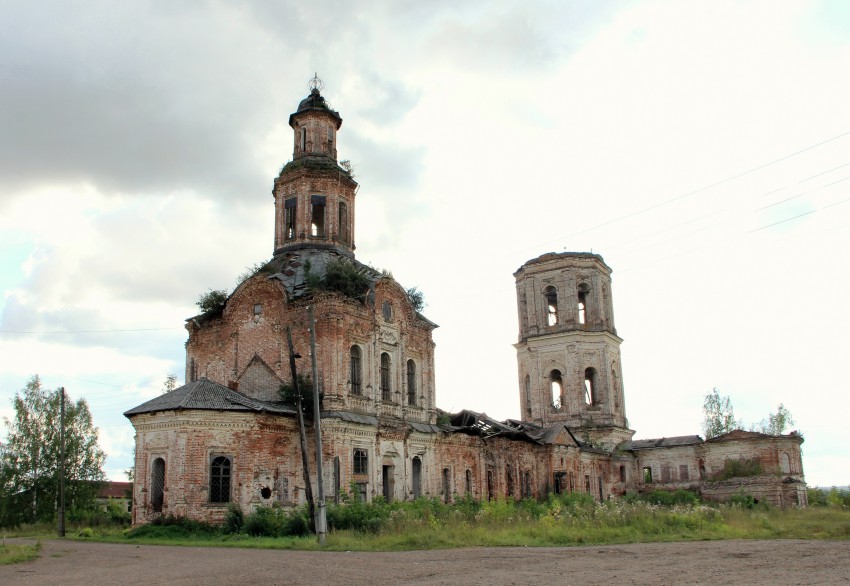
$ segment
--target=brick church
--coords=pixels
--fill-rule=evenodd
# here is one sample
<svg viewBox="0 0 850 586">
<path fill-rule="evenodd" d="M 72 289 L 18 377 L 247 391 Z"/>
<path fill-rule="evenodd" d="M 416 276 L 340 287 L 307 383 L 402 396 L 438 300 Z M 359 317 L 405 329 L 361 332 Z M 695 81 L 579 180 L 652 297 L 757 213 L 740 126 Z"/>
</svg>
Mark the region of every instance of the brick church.
<svg viewBox="0 0 850 586">
<path fill-rule="evenodd" d="M 583 491 L 602 501 L 628 492 L 684 488 L 696 490 L 705 498 L 723 500 L 740 491 L 781 506 L 806 504 L 799 434 L 774 436 L 739 430 L 705 441 L 697 435 L 633 441 L 626 416 L 619 338 L 614 324 L 611 270 L 599 255 L 587 253 L 548 253 L 527 262 L 515 272 L 519 318 L 518 389 L 520 417 L 501 422 L 471 410 L 445 414 L 436 407 L 434 324 L 418 311 L 414 298 L 390 276 L 355 259 L 355 201 L 358 185 L 337 159 L 337 139 L 343 120 L 325 100 L 315 79 L 308 94 L 288 120 L 293 130 L 293 156 L 274 181 L 274 251 L 270 260 L 236 287 L 224 303 L 187 320 L 186 384 L 125 412 L 137 433 L 132 522 L 143 523 L 166 513 L 214 522 L 222 520 L 230 502 L 248 512 L 258 506 L 301 504 L 306 500 L 296 408 L 281 401 L 280 386 L 291 381 L 287 332 L 291 331 L 299 374 L 312 372 L 308 307 L 315 313 L 317 379 L 321 394 L 322 476 L 327 500 L 339 500 L 342 491 L 352 490 L 359 499 L 411 500 L 420 497 L 541 498 L 552 492 Z M 744 469 L 748 476 L 728 478 L 726 471 Z M 308 458 L 315 485 L 315 453 Z M 313 450 L 312 425 L 308 420 L 309 447 Z"/>
</svg>

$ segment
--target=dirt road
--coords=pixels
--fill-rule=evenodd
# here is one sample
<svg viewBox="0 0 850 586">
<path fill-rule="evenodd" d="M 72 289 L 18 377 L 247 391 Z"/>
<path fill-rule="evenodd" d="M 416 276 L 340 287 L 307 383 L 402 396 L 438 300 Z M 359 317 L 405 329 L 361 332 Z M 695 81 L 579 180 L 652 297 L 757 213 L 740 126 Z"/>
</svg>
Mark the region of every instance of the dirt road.
<svg viewBox="0 0 850 586">
<path fill-rule="evenodd" d="M 40 559 L 22 564 L 0 567 L 0 585 L 44 585 L 189 584 L 249 584 L 255 586 L 315 584 L 368 585 L 404 584 L 429 585 L 460 584 L 520 585 L 539 584 L 712 584 L 785 584 L 850 584 L 850 542 L 787 540 L 765 541 L 728 541 L 558 548 L 479 548 L 427 551 L 362 553 L 358 552 L 297 552 L 287 551 L 131 545 L 52 540 L 43 542 Z"/>
</svg>

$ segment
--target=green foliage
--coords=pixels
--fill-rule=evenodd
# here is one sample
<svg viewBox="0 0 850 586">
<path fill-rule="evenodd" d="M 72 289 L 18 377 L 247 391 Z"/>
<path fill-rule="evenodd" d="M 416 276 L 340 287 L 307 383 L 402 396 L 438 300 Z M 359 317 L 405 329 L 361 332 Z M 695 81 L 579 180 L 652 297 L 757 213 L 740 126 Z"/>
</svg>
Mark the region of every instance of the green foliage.
<svg viewBox="0 0 850 586">
<path fill-rule="evenodd" d="M 312 378 L 307 375 L 299 373 L 297 376 L 298 384 L 298 393 L 301 397 L 302 412 L 307 419 L 312 419 L 314 412 L 314 394 Z M 297 408 L 297 395 L 295 391 L 295 387 L 291 381 L 282 384 L 279 388 L 279 395 L 282 403 L 293 408 Z M 322 397 L 320 393 L 320 405 Z"/>
<path fill-rule="evenodd" d="M 196 303 L 202 313 L 220 311 L 224 308 L 228 296 L 227 291 L 220 289 L 216 290 L 210 289 L 208 291 L 200 295 Z"/>
<path fill-rule="evenodd" d="M 227 533 L 238 533 L 242 531 L 245 523 L 244 515 L 241 507 L 231 502 L 228 506 L 224 522 L 224 531 Z"/>
<path fill-rule="evenodd" d="M 41 541 L 31 545 L 12 544 L 6 543 L 0 544 L 0 565 L 8 565 L 32 560 L 38 557 L 41 546 Z"/>
<path fill-rule="evenodd" d="M 424 293 L 414 286 L 406 290 L 407 295 L 409 299 L 412 304 L 415 311 L 420 312 L 427 306 L 424 299 Z"/>
<path fill-rule="evenodd" d="M 314 291 L 333 291 L 362 302 L 365 301 L 367 291 L 370 285 L 370 279 L 366 271 L 348 260 L 341 259 L 329 262 L 326 267 L 325 274 L 320 276 L 312 272 L 309 263 L 305 263 L 306 283 L 308 288 Z"/>
<path fill-rule="evenodd" d="M 266 261 L 259 261 L 245 268 L 236 278 L 236 286 L 238 286 L 245 281 L 259 273 L 264 272 L 270 272 Z"/>
<path fill-rule="evenodd" d="M 762 475 L 763 469 L 760 461 L 757 457 L 752 459 L 725 459 L 723 469 L 715 474 L 712 479 L 716 481 L 723 481 L 727 479 Z"/>
<path fill-rule="evenodd" d="M 306 507 L 302 507 L 289 511 L 276 507 L 258 507 L 254 512 L 245 517 L 244 532 L 254 537 L 270 537 L 303 536 L 310 532 L 310 524 Z"/>
<path fill-rule="evenodd" d="M 730 504 L 734 506 L 746 509 L 755 509 L 759 503 L 752 495 L 746 493 L 742 490 L 730 497 Z"/>
<path fill-rule="evenodd" d="M 176 388 L 177 384 L 177 376 L 172 373 L 167 375 L 165 380 L 163 384 L 162 395 L 172 391 Z"/>
<path fill-rule="evenodd" d="M 809 506 L 820 507 L 826 507 L 846 510 L 850 509 L 850 490 L 842 488 L 833 487 L 828 490 L 821 488 L 807 488 L 808 502 Z"/>
<path fill-rule="evenodd" d="M 648 493 L 630 493 L 624 496 L 624 500 L 628 502 L 644 502 L 656 505 L 668 506 L 685 505 L 696 505 L 700 504 L 700 498 L 695 492 L 688 490 L 680 489 L 675 491 L 655 490 Z"/>
<path fill-rule="evenodd" d="M 790 429 L 795 423 L 791 414 L 782 402 L 777 407 L 776 413 L 769 414 L 767 419 L 754 426 L 756 431 L 767 434 L 774 435 L 781 435 L 786 429 Z"/>
<path fill-rule="evenodd" d="M 14 418 L 4 418 L 8 433 L 7 441 L 0 450 L 0 526 L 8 527 L 53 520 L 57 510 L 57 497 L 60 481 L 60 391 L 43 390 L 39 376 L 33 376 L 24 389 L 13 397 Z M 66 398 L 65 415 L 65 439 L 66 499 L 70 512 L 96 510 L 97 504 L 95 498 L 104 478 L 102 469 L 106 456 L 98 444 L 98 429 L 94 427 L 88 406 L 84 398 L 75 402 Z"/>
<path fill-rule="evenodd" d="M 720 396 L 716 387 L 711 392 L 704 397 L 704 414 L 703 429 L 706 439 L 718 436 L 736 429 L 743 427 L 742 423 L 735 419 L 734 412 L 731 400 L 728 396 Z"/>
<path fill-rule="evenodd" d="M 130 538 L 167 539 L 180 539 L 217 536 L 221 534 L 221 526 L 206 523 L 172 515 L 165 515 L 153 519 L 151 523 L 134 527 L 126 532 L 125 536 Z"/>
</svg>

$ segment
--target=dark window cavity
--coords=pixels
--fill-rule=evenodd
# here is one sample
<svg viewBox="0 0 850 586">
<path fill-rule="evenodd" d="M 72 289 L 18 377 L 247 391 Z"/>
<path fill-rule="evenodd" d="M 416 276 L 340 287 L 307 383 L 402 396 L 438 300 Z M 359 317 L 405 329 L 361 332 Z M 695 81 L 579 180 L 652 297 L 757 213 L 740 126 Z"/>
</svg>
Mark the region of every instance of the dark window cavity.
<svg viewBox="0 0 850 586">
<path fill-rule="evenodd" d="M 468 497 L 472 494 L 472 473 L 470 469 L 466 469 L 465 474 L 465 492 Z"/>
<path fill-rule="evenodd" d="M 350 244 L 350 232 L 348 214 L 348 208 L 346 203 L 340 202 L 338 206 L 338 227 L 339 239 L 346 244 Z"/>
<path fill-rule="evenodd" d="M 284 207 L 284 240 L 290 240 L 296 238 L 296 220 L 297 200 L 296 196 L 285 200 Z"/>
<path fill-rule="evenodd" d="M 301 127 L 300 140 L 300 148 L 302 152 L 306 150 L 307 136 L 307 128 L 305 127 Z"/>
<path fill-rule="evenodd" d="M 417 381 L 416 364 L 412 359 L 407 361 L 407 383 L 408 405 L 415 406 L 417 402 Z"/>
<path fill-rule="evenodd" d="M 412 459 L 412 486 L 414 499 L 421 497 L 421 477 L 422 463 L 420 458 L 417 456 Z"/>
<path fill-rule="evenodd" d="M 391 385 L 391 362 L 389 354 L 385 352 L 381 354 L 380 371 L 380 384 L 382 400 L 388 402 L 392 400 Z"/>
<path fill-rule="evenodd" d="M 589 494 L 591 494 L 591 484 L 590 475 L 585 475 L 585 492 Z"/>
<path fill-rule="evenodd" d="M 352 395 L 361 395 L 362 389 L 362 352 L 359 346 L 353 345 L 350 350 L 350 369 L 351 391 Z"/>
<path fill-rule="evenodd" d="M 313 195 L 311 198 L 311 236 L 319 238 L 326 238 L 325 216 L 326 200 L 325 196 L 317 195 Z"/>
<path fill-rule="evenodd" d="M 552 398 L 552 406 L 557 409 L 562 406 L 563 388 L 562 375 L 558 369 L 550 371 L 550 386 Z"/>
<path fill-rule="evenodd" d="M 627 479 L 626 474 L 626 468 L 623 464 L 619 468 L 620 483 L 625 483 Z"/>
<path fill-rule="evenodd" d="M 231 462 L 228 457 L 218 456 L 213 459 L 211 463 L 210 474 L 210 503 L 225 503 L 230 502 L 231 471 Z"/>
<path fill-rule="evenodd" d="M 392 306 L 391 302 L 387 300 L 382 303 L 382 315 L 384 320 L 388 322 L 392 320 Z"/>
<path fill-rule="evenodd" d="M 444 502 L 449 503 L 451 498 L 450 474 L 450 470 L 448 468 L 444 468 L 442 472 L 442 491 L 444 498 Z"/>
<path fill-rule="evenodd" d="M 151 501 L 151 506 L 154 512 L 162 512 L 164 497 L 165 475 L 165 464 L 163 458 L 155 458 L 152 464 L 150 497 Z"/>
</svg>

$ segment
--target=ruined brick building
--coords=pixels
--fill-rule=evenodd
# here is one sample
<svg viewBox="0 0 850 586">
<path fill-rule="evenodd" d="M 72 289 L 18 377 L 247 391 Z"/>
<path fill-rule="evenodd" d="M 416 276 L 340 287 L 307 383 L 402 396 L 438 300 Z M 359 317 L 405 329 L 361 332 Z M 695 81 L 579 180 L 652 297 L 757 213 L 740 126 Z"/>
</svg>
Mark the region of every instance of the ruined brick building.
<svg viewBox="0 0 850 586">
<path fill-rule="evenodd" d="M 305 501 L 297 418 L 294 408 L 279 401 L 280 384 L 291 380 L 286 330 L 291 328 L 299 373 L 311 372 L 307 308 L 314 307 L 318 381 L 322 392 L 323 478 L 329 500 L 351 488 L 362 500 L 381 495 L 388 500 L 435 496 L 448 500 L 467 494 L 476 499 L 542 497 L 551 492 L 584 491 L 601 500 L 633 490 L 692 488 L 709 498 L 723 499 L 740 490 L 780 505 L 806 504 L 799 434 L 772 436 L 740 430 L 705 442 L 698 435 L 633 441 L 627 418 L 618 337 L 614 322 L 610 269 L 599 255 L 587 253 L 549 253 L 527 262 L 515 273 L 519 318 L 517 350 L 521 419 L 499 422 L 471 410 L 447 415 L 436 408 L 433 331 L 437 326 L 419 313 L 407 292 L 391 277 L 355 260 L 355 200 L 358 184 L 337 161 L 337 135 L 343 121 L 314 86 L 289 119 L 294 138 L 293 158 L 274 181 L 274 255 L 262 268 L 239 284 L 223 305 L 187 320 L 186 385 L 125 412 L 136 430 L 134 524 L 165 513 L 212 521 L 222 520 L 228 503 L 237 503 L 246 511 L 261 505 L 293 505 Z M 730 461 L 749 464 L 747 477 L 726 479 Z"/>
</svg>

